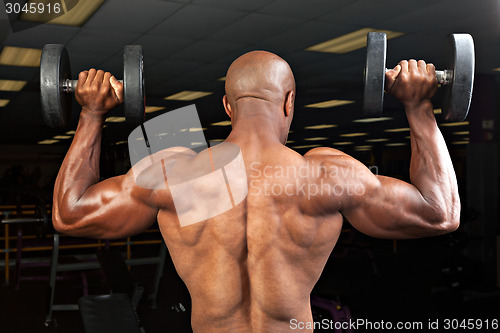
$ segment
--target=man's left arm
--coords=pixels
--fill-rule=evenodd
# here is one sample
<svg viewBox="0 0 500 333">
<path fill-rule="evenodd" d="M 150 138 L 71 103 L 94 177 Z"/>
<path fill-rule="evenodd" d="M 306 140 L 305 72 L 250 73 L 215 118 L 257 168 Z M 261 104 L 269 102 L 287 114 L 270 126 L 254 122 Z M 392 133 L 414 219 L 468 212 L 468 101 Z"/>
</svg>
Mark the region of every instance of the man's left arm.
<svg viewBox="0 0 500 333">
<path fill-rule="evenodd" d="M 107 112 L 122 102 L 123 98 L 123 85 L 108 73 L 92 70 L 80 73 L 76 93 L 77 100 L 82 106 L 79 122 L 72 144 L 63 162 L 55 183 L 53 203 L 53 223 L 56 230 L 70 235 L 77 236 L 109 239 L 114 238 L 120 238 L 136 234 L 146 229 L 155 222 L 158 211 L 151 203 L 152 190 L 144 189 L 136 185 L 131 170 L 125 175 L 115 177 L 99 182 L 99 163 L 101 148 L 102 129 Z"/>
</svg>

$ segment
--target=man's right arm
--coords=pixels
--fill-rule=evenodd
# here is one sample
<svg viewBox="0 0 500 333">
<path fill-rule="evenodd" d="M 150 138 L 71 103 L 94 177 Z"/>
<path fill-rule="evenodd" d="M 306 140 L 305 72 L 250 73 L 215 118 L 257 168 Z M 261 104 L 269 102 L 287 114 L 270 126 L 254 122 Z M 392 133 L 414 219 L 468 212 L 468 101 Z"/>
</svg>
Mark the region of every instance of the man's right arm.
<svg viewBox="0 0 500 333">
<path fill-rule="evenodd" d="M 341 179 L 333 180 L 348 187 L 358 186 L 344 193 L 340 211 L 356 229 L 368 235 L 381 238 L 413 238 L 436 235 L 453 231 L 459 226 L 460 204 L 457 182 L 451 159 L 442 135 L 437 125 L 430 100 L 435 91 L 434 67 L 421 62 L 411 61 L 403 61 L 394 72 L 388 74 L 388 90 L 404 103 L 410 127 L 411 146 L 412 152 L 410 167 L 411 184 L 390 177 L 376 176 L 361 163 L 346 155 L 340 155 L 324 158 L 324 165 L 348 170 Z"/>
<path fill-rule="evenodd" d="M 59 171 L 54 187 L 53 210 L 53 223 L 56 230 L 73 236 L 112 239 L 134 235 L 146 229 L 156 221 L 158 209 L 153 203 L 154 192 L 149 189 L 142 188 L 136 184 L 132 170 L 125 175 L 110 178 L 100 182 L 99 168 L 102 130 L 105 119 L 106 113 L 121 102 L 123 95 L 123 85 L 117 81 L 111 74 L 91 69 L 91 70 L 80 73 L 75 96 L 82 107 L 79 123 L 72 143 Z"/>
</svg>

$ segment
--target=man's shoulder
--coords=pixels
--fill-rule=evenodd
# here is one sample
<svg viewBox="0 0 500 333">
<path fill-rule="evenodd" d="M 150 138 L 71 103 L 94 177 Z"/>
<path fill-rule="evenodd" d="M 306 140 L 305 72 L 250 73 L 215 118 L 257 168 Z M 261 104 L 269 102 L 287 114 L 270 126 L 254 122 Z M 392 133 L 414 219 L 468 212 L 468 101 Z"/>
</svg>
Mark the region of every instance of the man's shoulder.
<svg viewBox="0 0 500 333">
<path fill-rule="evenodd" d="M 323 156 L 327 157 L 330 156 L 341 156 L 350 157 L 350 156 L 337 149 L 328 147 L 318 147 L 310 150 L 305 154 L 304 155 L 305 158 Z"/>
<path fill-rule="evenodd" d="M 304 155 L 304 159 L 309 163 L 319 164 L 326 167 L 343 168 L 359 168 L 363 164 L 353 157 L 337 149 L 326 147 L 319 147 L 310 150 Z"/>
<path fill-rule="evenodd" d="M 166 184 L 165 181 L 166 172 L 170 170 L 173 164 L 177 161 L 191 158 L 197 154 L 194 151 L 188 148 L 182 147 L 172 147 L 170 148 L 161 150 L 145 157 L 131 167 L 131 173 L 137 186 L 147 189 L 164 189 Z"/>
</svg>

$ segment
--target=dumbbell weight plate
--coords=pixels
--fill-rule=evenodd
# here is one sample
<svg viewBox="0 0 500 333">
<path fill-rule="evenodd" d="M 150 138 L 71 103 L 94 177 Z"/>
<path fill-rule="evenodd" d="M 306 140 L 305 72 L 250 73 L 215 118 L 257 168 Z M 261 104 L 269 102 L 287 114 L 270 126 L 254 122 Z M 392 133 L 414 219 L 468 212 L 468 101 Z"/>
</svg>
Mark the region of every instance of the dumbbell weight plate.
<svg viewBox="0 0 500 333">
<path fill-rule="evenodd" d="M 143 71 L 143 56 L 142 47 L 138 45 L 127 45 L 124 49 L 124 75 L 123 79 L 124 89 L 124 111 L 127 122 L 135 126 L 142 124 L 144 122 L 145 114 L 145 95 L 144 91 L 145 87 Z"/>
<path fill-rule="evenodd" d="M 71 79 L 71 73 L 69 57 L 63 45 L 57 44 L 46 44 L 43 49 L 40 65 L 40 72 L 41 106 L 45 123 L 50 127 L 54 128 L 59 127 L 63 128 L 69 125 L 71 112 L 72 96 L 62 91 L 62 82 L 67 79 Z"/>
<path fill-rule="evenodd" d="M 448 37 L 447 56 L 445 68 L 453 71 L 452 79 L 450 83 L 442 87 L 443 91 L 442 113 L 446 121 L 461 121 L 465 119 L 468 113 L 471 101 L 473 87 L 475 63 L 474 48 L 474 43 L 470 34 L 453 34 Z"/>
<path fill-rule="evenodd" d="M 367 36 L 367 44 L 366 61 L 364 77 L 364 89 L 363 110 L 363 114 L 368 117 L 381 117 L 383 108 L 383 104 L 385 81 L 386 59 L 386 53 L 387 47 L 386 34 L 382 33 L 370 32 Z"/>
</svg>

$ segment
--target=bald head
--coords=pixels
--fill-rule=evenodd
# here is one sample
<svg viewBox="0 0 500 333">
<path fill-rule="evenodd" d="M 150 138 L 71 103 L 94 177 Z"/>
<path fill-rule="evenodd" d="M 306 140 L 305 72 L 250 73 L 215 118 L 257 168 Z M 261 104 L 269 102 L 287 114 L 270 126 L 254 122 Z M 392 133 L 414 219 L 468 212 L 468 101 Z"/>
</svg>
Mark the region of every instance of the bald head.
<svg viewBox="0 0 500 333">
<path fill-rule="evenodd" d="M 291 90 L 295 96 L 295 81 L 291 70 L 287 62 L 278 56 L 272 53 L 264 51 L 252 51 L 241 56 L 234 61 L 229 68 L 226 77 L 225 89 L 228 101 L 232 106 L 239 99 L 247 97 L 252 97 L 262 99 L 279 104 L 283 103 L 286 96 Z"/>
</svg>

